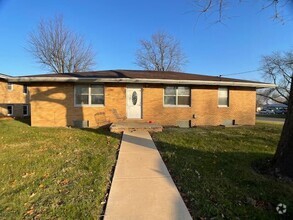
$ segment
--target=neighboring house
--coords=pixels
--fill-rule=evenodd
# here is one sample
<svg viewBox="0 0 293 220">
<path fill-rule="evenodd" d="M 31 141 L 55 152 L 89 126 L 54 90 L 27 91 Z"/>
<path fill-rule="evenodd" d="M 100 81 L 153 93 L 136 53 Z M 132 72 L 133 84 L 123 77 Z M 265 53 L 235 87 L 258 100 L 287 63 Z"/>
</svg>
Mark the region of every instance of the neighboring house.
<svg viewBox="0 0 293 220">
<path fill-rule="evenodd" d="M 12 77 L 8 81 L 12 83 L 30 84 L 31 126 L 71 126 L 83 124 L 92 127 L 124 120 L 138 120 L 156 123 L 167 126 L 186 124 L 191 126 L 204 125 L 219 125 L 228 120 L 241 125 L 255 125 L 256 88 L 274 87 L 273 84 L 211 76 L 172 72 L 143 71 L 129 70 L 111 70 L 105 71 L 86 72 L 71 74 L 49 74 L 18 77 Z"/>
<path fill-rule="evenodd" d="M 0 74 L 0 117 L 4 117 L 8 116 L 15 117 L 26 117 L 30 115 L 29 99 L 28 90 L 27 86 L 24 84 L 14 84 L 14 83 L 8 81 L 12 77 L 2 74 Z"/>
</svg>

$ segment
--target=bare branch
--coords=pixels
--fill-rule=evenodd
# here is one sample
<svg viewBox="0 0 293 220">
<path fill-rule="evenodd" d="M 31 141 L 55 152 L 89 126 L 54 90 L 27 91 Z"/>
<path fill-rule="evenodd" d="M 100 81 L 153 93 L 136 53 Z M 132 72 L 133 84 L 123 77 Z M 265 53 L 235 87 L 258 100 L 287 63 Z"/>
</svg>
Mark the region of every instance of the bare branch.
<svg viewBox="0 0 293 220">
<path fill-rule="evenodd" d="M 271 55 L 262 57 L 262 61 L 263 77 L 267 80 L 277 85 L 277 87 L 272 89 L 267 89 L 261 94 L 276 102 L 288 102 L 289 98 L 291 79 L 293 75 L 293 52 L 281 53 L 276 53 L 276 52 Z"/>
<path fill-rule="evenodd" d="M 58 73 L 68 73 L 86 71 L 90 70 L 94 63 L 94 54 L 90 45 L 86 47 L 84 39 L 71 31 L 64 26 L 63 19 L 61 16 L 53 18 L 55 19 L 48 21 L 42 21 L 39 23 L 38 30 L 30 33 L 28 42 L 29 46 L 28 51 L 32 53 L 32 54 L 41 65 L 46 68 L 53 72 Z"/>
<path fill-rule="evenodd" d="M 202 16 L 204 14 L 211 14 L 208 12 L 213 12 L 217 13 L 218 17 L 217 23 L 222 23 L 224 16 L 224 9 L 225 9 L 224 5 L 230 3 L 240 3 L 245 2 L 240 0 L 237 2 L 233 0 L 193 0 L 195 9 L 199 13 L 198 18 Z M 273 9 L 273 14 L 272 16 L 273 20 L 282 21 L 280 22 L 284 23 L 284 15 L 281 11 L 281 8 L 285 7 L 286 5 L 290 3 L 290 0 L 263 0 L 264 4 L 264 5 L 261 9 L 261 10 L 265 10 L 271 8 Z"/>
<path fill-rule="evenodd" d="M 137 50 L 136 55 L 136 64 L 142 68 L 146 70 L 167 71 L 179 71 L 184 65 L 187 61 L 185 56 L 182 51 L 179 42 L 174 39 L 173 37 L 162 32 L 159 32 L 151 36 L 151 40 L 140 40 L 140 44 L 141 47 Z"/>
<path fill-rule="evenodd" d="M 280 101 L 279 99 L 272 97 L 265 95 L 267 94 L 258 93 L 257 96 L 260 96 L 264 98 L 265 102 L 268 102 L 266 101 L 271 100 L 278 103 L 283 104 L 284 102 L 285 101 Z"/>
</svg>

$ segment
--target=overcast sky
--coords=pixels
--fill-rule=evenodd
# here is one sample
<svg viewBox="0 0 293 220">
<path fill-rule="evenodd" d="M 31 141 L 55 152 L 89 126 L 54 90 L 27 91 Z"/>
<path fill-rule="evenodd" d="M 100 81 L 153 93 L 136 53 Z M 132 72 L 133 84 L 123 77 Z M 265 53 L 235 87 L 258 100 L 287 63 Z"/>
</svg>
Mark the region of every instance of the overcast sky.
<svg viewBox="0 0 293 220">
<path fill-rule="evenodd" d="M 183 70 L 186 72 L 213 75 L 228 74 L 259 69 L 261 55 L 270 54 L 274 51 L 287 51 L 293 49 L 293 22 L 290 17 L 286 17 L 287 21 L 284 25 L 274 21 L 270 18 L 273 14 L 272 9 L 261 11 L 261 1 L 248 0 L 239 5 L 228 5 L 224 13 L 225 17 L 224 24 L 212 24 L 217 19 L 216 14 L 206 17 L 201 17 L 197 23 L 198 14 L 192 3 L 192 0 L 72 0 L 50 0 L 45 1 L 27 0 L 0 0 L 0 72 L 5 74 L 18 75 L 38 74 L 47 72 L 38 65 L 33 58 L 25 49 L 27 45 L 28 33 L 36 28 L 40 19 L 50 19 L 57 15 L 63 15 L 64 22 L 69 28 L 83 36 L 87 42 L 91 43 L 96 54 L 96 70 L 115 69 L 140 69 L 134 64 L 135 58 L 135 53 L 139 45 L 139 39 L 148 39 L 154 33 L 158 31 L 164 31 L 172 35 L 179 41 L 189 61 Z M 254 72 L 246 74 L 233 75 L 229 77 L 257 80 L 261 80 L 261 72 Z M 281 10 L 286 14 L 293 14 L 289 5 Z"/>
</svg>

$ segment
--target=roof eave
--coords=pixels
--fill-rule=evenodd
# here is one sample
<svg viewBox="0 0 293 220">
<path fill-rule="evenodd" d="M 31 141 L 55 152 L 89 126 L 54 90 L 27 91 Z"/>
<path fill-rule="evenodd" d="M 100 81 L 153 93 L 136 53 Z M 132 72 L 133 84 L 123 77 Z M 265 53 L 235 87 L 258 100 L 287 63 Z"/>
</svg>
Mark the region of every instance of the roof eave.
<svg viewBox="0 0 293 220">
<path fill-rule="evenodd" d="M 163 84 L 169 84 L 192 85 L 205 85 L 228 86 L 248 87 L 259 88 L 273 88 L 277 86 L 274 84 L 262 83 L 254 82 L 243 82 L 237 81 L 233 82 L 229 81 L 217 81 L 195 80 L 184 80 L 162 79 L 151 79 L 129 78 L 86 78 L 70 77 L 72 78 L 64 77 L 11 77 L 7 79 L 9 82 L 18 83 L 46 82 L 64 82 L 87 83 L 136 83 L 140 84 L 140 83 Z"/>
<path fill-rule="evenodd" d="M 0 79 L 8 80 L 12 78 L 11 76 L 3 74 L 0 73 Z"/>
</svg>

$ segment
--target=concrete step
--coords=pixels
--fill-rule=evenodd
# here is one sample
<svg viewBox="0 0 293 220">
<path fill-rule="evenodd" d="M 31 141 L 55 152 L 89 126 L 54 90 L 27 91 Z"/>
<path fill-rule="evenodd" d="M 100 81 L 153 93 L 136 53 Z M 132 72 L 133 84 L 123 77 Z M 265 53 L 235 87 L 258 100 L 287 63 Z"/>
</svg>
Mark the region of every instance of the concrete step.
<svg viewBox="0 0 293 220">
<path fill-rule="evenodd" d="M 126 131 L 139 131 L 158 132 L 162 132 L 163 128 L 162 126 L 158 124 L 150 123 L 139 121 L 123 121 L 121 122 L 112 123 L 110 127 L 110 131 L 116 133 L 120 133 Z"/>
</svg>

